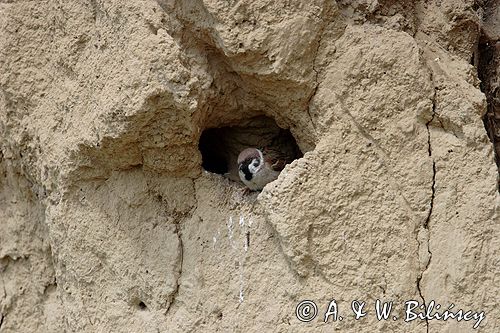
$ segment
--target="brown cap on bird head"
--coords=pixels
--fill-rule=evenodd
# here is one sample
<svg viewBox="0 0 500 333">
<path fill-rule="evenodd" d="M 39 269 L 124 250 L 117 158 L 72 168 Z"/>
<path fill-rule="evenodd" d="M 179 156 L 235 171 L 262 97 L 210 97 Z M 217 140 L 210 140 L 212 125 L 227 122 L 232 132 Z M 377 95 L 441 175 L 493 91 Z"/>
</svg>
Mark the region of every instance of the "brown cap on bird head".
<svg viewBox="0 0 500 333">
<path fill-rule="evenodd" d="M 245 149 L 239 154 L 237 162 L 239 164 L 248 159 L 259 158 L 260 156 L 259 151 L 255 148 L 249 148 Z"/>
</svg>

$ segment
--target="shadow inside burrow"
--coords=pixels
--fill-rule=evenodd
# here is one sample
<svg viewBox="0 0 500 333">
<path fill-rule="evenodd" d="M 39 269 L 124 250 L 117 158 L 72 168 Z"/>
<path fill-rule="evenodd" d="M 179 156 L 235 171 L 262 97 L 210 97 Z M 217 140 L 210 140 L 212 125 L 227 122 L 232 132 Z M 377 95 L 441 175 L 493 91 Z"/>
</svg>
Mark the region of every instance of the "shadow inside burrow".
<svg viewBox="0 0 500 333">
<path fill-rule="evenodd" d="M 199 147 L 202 157 L 202 167 L 206 171 L 222 175 L 233 181 L 240 182 L 238 171 L 237 159 L 240 152 L 246 148 L 268 148 L 279 151 L 289 157 L 290 161 L 303 157 L 303 155 L 295 139 L 289 130 L 281 128 L 278 126 L 274 119 L 264 116 L 259 116 L 242 120 L 237 125 L 212 128 L 207 129 L 203 131 L 199 141 Z"/>
</svg>

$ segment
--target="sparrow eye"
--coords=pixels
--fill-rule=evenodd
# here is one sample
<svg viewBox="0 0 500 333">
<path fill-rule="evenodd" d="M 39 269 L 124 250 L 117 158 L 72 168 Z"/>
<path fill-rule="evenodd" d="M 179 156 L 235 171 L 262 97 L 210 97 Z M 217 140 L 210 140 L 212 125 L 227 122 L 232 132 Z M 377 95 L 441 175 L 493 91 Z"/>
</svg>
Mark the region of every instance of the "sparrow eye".
<svg viewBox="0 0 500 333">
<path fill-rule="evenodd" d="M 254 167 L 258 167 L 259 163 L 258 161 L 254 161 L 253 164 Z"/>
</svg>

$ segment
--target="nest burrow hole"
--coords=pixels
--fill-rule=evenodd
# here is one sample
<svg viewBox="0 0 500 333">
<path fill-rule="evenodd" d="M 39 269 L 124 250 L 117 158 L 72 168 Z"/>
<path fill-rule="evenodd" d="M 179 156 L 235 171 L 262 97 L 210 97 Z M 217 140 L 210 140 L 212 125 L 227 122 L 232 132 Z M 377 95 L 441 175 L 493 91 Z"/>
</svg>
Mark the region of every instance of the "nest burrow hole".
<svg viewBox="0 0 500 333">
<path fill-rule="evenodd" d="M 289 156 L 291 161 L 303 156 L 295 139 L 289 130 L 281 128 L 278 126 L 274 119 L 266 116 L 260 116 L 242 120 L 236 125 L 205 129 L 200 138 L 199 147 L 202 157 L 202 166 L 204 170 L 214 173 L 222 175 L 234 181 L 239 182 L 237 159 L 240 152 L 246 148 L 269 148 L 277 150 Z"/>
</svg>

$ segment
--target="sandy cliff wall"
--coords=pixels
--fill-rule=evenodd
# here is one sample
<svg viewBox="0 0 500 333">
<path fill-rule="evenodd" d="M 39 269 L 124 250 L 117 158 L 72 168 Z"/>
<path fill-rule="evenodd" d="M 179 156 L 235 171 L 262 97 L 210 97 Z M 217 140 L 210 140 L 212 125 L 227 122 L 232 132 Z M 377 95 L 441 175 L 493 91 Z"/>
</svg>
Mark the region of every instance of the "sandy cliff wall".
<svg viewBox="0 0 500 333">
<path fill-rule="evenodd" d="M 496 71 L 498 66 L 498 9 L 496 1 L 449 0 L 421 1 L 362 0 L 348 1 L 151 0 L 117 1 L 0 1 L 0 332 L 333 332 L 470 332 L 476 321 L 405 320 L 405 301 L 412 300 L 428 305 L 432 302 L 485 314 L 480 331 L 497 333 L 500 326 L 499 294 L 500 256 L 497 179 L 494 151 L 486 130 L 495 142 Z M 259 194 L 243 195 L 242 185 L 224 176 L 203 170 L 199 139 L 209 128 L 257 128 L 256 116 L 267 117 L 254 135 L 239 131 L 225 141 L 253 144 L 277 126 L 289 130 L 303 154 Z M 318 316 L 307 324 L 296 318 L 296 305 L 307 298 L 318 305 Z M 394 301 L 394 310 L 388 320 L 376 320 L 375 300 Z M 322 322 L 330 300 L 335 299 L 343 320 Z M 351 301 L 366 301 L 367 317 L 354 321 Z M 229 144 L 219 147 L 231 161 L 235 154 Z"/>
</svg>

